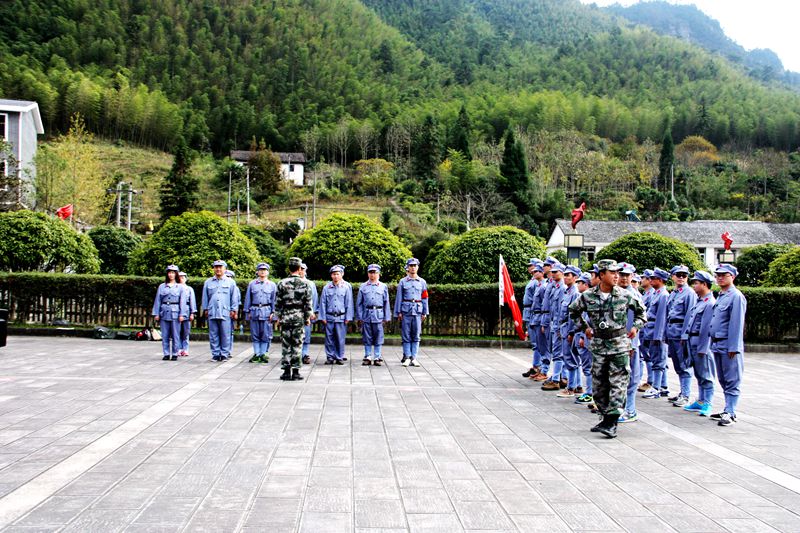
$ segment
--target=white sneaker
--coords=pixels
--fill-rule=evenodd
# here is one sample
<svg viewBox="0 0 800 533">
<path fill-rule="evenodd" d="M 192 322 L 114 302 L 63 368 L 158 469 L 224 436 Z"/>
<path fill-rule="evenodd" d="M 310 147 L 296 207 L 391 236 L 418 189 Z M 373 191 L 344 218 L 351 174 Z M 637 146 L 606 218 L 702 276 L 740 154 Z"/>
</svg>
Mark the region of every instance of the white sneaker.
<svg viewBox="0 0 800 533">
<path fill-rule="evenodd" d="M 407 367 L 410 365 L 411 361 L 410 359 L 406 359 L 406 360 L 402 362 L 402 366 Z"/>
<path fill-rule="evenodd" d="M 414 367 L 419 367 L 421 366 L 417 361 L 416 359 L 411 359 L 410 365 Z"/>
<path fill-rule="evenodd" d="M 660 397 L 660 393 L 658 389 L 654 388 L 651 388 L 646 391 L 642 396 L 642 398 L 647 399 L 656 399 Z"/>
</svg>

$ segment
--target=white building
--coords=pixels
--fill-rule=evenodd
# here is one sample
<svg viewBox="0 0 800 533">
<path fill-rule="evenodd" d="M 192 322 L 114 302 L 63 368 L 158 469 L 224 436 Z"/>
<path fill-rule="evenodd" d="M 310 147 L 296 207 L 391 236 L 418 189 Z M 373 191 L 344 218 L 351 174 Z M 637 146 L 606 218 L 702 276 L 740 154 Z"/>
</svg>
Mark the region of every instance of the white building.
<svg viewBox="0 0 800 533">
<path fill-rule="evenodd" d="M 283 178 L 289 181 L 294 185 L 300 187 L 304 186 L 304 166 L 306 162 L 306 158 L 304 153 L 293 153 L 273 152 L 281 160 L 281 171 Z M 230 154 L 231 159 L 243 165 L 248 162 L 255 152 L 247 150 L 232 150 Z"/>
<path fill-rule="evenodd" d="M 557 250 L 565 250 L 564 239 L 566 234 L 575 233 L 582 234 L 584 238 L 582 253 L 592 262 L 596 253 L 619 237 L 632 233 L 643 232 L 651 232 L 683 241 L 695 247 L 706 265 L 712 270 L 719 262 L 719 254 L 725 250 L 721 236 L 724 232 L 729 232 L 733 241 L 731 250 L 735 253 L 744 248 L 767 243 L 788 244 L 800 244 L 800 223 L 789 224 L 769 223 L 754 221 L 702 220 L 687 222 L 596 221 L 592 220 L 582 220 L 573 231 L 570 220 L 557 219 L 555 228 L 547 243 L 547 252 L 551 253 Z"/>
<path fill-rule="evenodd" d="M 35 192 L 34 187 L 36 172 L 34 161 L 37 149 L 37 135 L 45 134 L 38 104 L 32 101 L 0 99 L 0 140 L 6 141 L 10 146 L 10 153 L 0 154 L 0 208 L 12 206 L 21 207 L 33 207 L 35 200 Z M 17 161 L 16 167 L 12 162 Z"/>
</svg>

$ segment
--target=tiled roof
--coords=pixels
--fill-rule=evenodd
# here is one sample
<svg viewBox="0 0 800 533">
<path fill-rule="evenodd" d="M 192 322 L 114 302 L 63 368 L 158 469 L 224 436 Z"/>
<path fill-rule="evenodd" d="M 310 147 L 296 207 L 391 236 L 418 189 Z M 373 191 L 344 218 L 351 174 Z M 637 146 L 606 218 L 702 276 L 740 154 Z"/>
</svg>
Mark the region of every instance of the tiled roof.
<svg viewBox="0 0 800 533">
<path fill-rule="evenodd" d="M 305 154 L 301 152 L 288 153 L 280 152 L 274 152 L 280 159 L 281 163 L 305 163 L 306 159 Z M 231 159 L 242 162 L 248 161 L 255 152 L 247 150 L 231 150 L 230 155 Z"/>
<path fill-rule="evenodd" d="M 652 232 L 684 241 L 693 244 L 722 244 L 721 234 L 727 231 L 731 234 L 734 248 L 769 243 L 777 243 L 800 244 L 800 223 L 787 224 L 769 223 L 756 221 L 706 220 L 686 222 L 647 222 L 625 221 L 603 221 L 583 220 L 577 224 L 576 232 L 583 234 L 585 243 L 609 243 L 624 235 L 636 232 Z M 564 233 L 572 233 L 571 222 L 565 219 L 557 219 L 556 223 Z"/>
</svg>

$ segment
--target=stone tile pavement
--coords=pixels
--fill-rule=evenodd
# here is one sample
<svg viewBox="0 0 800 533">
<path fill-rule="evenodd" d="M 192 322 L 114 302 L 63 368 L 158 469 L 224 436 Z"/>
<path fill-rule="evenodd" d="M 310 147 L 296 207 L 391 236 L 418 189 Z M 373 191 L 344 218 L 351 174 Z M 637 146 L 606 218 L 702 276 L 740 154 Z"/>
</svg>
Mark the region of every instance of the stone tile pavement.
<svg viewBox="0 0 800 533">
<path fill-rule="evenodd" d="M 423 347 L 421 368 L 401 368 L 397 348 L 385 347 L 388 364 L 382 368 L 360 367 L 360 346 L 348 346 L 351 364 L 341 367 L 322 366 L 321 346 L 313 345 L 316 364 L 305 368 L 306 382 L 280 383 L 275 358 L 269 365 L 248 365 L 249 349 L 239 342 L 235 358 L 223 364 L 211 363 L 206 344 L 194 343 L 189 359 L 162 363 L 157 343 L 12 336 L 0 353 L 0 524 L 3 531 L 137 532 L 206 531 L 279 532 L 390 531 L 667 531 L 718 532 L 800 531 L 800 417 L 793 394 L 800 371 L 800 355 L 748 354 L 739 423 L 726 429 L 658 400 L 639 400 L 640 421 L 620 428 L 620 438 L 611 441 L 587 431 L 596 419 L 586 408 L 542 391 L 519 374 L 527 367 L 527 351 Z"/>
</svg>

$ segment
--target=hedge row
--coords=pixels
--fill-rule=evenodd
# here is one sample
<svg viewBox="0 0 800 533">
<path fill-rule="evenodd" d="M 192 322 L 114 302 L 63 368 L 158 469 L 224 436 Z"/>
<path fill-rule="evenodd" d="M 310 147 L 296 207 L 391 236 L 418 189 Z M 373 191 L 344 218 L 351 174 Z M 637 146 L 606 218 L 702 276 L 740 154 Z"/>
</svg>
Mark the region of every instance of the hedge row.
<svg viewBox="0 0 800 533">
<path fill-rule="evenodd" d="M 163 279 L 150 277 L 83 275 L 29 273 L 2 273 L 0 277 L 0 307 L 9 308 L 11 320 L 18 323 L 50 324 L 56 319 L 63 319 L 74 325 L 143 326 L 151 323 L 150 315 L 156 288 Z M 431 317 L 422 325 L 425 334 L 461 336 L 498 336 L 498 291 L 495 283 L 472 285 L 429 285 Z M 748 299 L 746 337 L 748 341 L 767 341 L 778 342 L 797 339 L 800 325 L 800 288 L 757 288 L 745 287 L 741 289 Z M 513 324 L 504 310 L 502 326 L 502 335 L 513 336 Z M 199 297 L 204 279 L 191 279 L 190 283 Z M 521 302 L 524 284 L 515 284 L 515 292 Z M 236 281 L 244 292 L 249 280 Z M 394 302 L 395 284 L 389 284 L 390 296 Z M 390 324 L 389 333 L 394 332 L 397 324 Z M 324 283 L 319 281 L 316 285 L 320 291 Z M 360 284 L 353 283 L 356 290 Z"/>
</svg>

